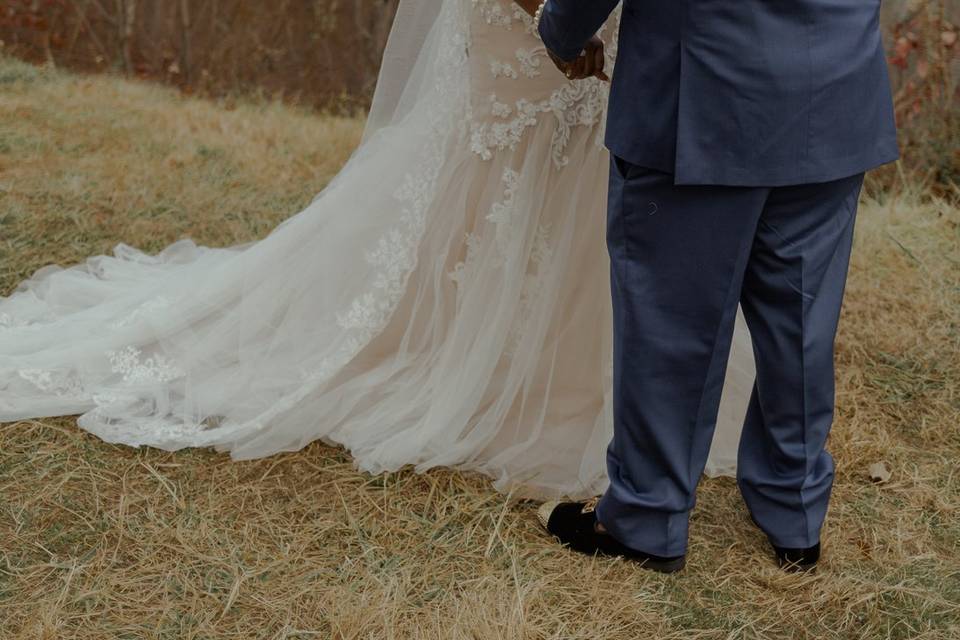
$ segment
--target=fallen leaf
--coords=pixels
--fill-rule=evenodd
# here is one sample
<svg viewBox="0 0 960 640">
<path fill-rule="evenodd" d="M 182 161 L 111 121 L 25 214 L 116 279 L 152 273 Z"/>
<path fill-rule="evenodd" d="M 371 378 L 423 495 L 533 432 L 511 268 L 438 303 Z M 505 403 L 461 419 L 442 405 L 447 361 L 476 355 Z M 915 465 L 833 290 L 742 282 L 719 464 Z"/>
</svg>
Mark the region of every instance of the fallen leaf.
<svg viewBox="0 0 960 640">
<path fill-rule="evenodd" d="M 884 483 L 890 480 L 892 474 L 884 462 L 877 462 L 869 466 L 868 471 L 871 480 L 878 483 Z"/>
</svg>

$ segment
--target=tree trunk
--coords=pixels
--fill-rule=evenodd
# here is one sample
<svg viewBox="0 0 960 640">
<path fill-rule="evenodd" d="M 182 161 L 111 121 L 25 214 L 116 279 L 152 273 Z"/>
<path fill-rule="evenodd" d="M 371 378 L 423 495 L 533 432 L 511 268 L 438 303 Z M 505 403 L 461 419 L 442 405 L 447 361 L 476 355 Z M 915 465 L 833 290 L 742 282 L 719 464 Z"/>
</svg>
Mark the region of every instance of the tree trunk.
<svg viewBox="0 0 960 640">
<path fill-rule="evenodd" d="M 181 41 L 181 62 L 182 82 L 186 85 L 190 85 L 191 81 L 191 63 L 190 34 L 191 22 L 189 0 L 180 0 L 179 6 Z"/>
</svg>

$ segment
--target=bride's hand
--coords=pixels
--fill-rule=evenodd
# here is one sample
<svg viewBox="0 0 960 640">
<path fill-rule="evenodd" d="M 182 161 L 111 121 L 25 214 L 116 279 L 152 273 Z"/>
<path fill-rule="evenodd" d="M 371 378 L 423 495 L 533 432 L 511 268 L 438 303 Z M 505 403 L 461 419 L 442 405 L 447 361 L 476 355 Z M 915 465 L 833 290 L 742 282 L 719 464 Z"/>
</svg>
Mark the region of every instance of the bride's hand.
<svg viewBox="0 0 960 640">
<path fill-rule="evenodd" d="M 610 81 L 604 70 L 605 62 L 604 43 L 597 35 L 588 41 L 582 54 L 571 62 L 564 61 L 556 56 L 548 48 L 548 54 L 559 70 L 565 74 L 567 78 L 573 80 L 586 78 L 594 76 L 603 81 Z"/>
</svg>

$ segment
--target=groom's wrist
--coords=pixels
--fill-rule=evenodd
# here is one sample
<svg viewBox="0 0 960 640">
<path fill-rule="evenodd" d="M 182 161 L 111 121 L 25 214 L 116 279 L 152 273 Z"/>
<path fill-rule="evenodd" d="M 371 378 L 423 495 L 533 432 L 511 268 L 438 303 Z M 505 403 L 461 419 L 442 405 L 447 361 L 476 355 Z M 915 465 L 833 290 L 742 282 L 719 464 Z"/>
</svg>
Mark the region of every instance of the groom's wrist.
<svg viewBox="0 0 960 640">
<path fill-rule="evenodd" d="M 575 61 L 580 55 L 584 47 L 572 48 L 559 37 L 554 18 L 547 9 L 550 0 L 542 0 L 534 16 L 533 26 L 535 31 L 543 42 L 548 52 L 555 62 L 568 63 Z"/>
</svg>

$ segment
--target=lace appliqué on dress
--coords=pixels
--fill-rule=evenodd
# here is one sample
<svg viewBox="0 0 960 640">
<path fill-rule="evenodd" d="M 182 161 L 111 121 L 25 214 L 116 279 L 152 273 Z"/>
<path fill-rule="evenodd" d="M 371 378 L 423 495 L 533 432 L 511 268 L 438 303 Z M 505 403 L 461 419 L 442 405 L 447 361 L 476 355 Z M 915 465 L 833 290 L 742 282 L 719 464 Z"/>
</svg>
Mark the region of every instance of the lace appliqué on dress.
<svg viewBox="0 0 960 640">
<path fill-rule="evenodd" d="M 516 219 L 518 212 L 516 197 L 521 184 L 521 175 L 516 171 L 507 167 L 502 176 L 504 191 L 503 199 L 493 204 L 485 219 L 494 224 L 494 237 L 497 248 L 497 260 L 479 263 L 480 238 L 476 234 L 468 232 L 466 236 L 467 256 L 448 273 L 448 277 L 461 287 L 466 283 L 469 275 L 474 274 L 479 267 L 488 268 L 502 267 L 510 254 L 510 243 L 515 241 Z M 553 253 L 549 240 L 549 227 L 541 222 L 536 229 L 526 272 L 521 288 L 518 310 L 514 317 L 504 355 L 511 358 L 515 354 L 522 340 L 525 319 L 533 317 L 532 312 L 541 291 L 547 290 L 543 285 Z"/>
<path fill-rule="evenodd" d="M 165 383 L 184 376 L 185 372 L 181 369 L 170 359 L 160 353 L 144 358 L 142 350 L 132 346 L 128 346 L 118 350 L 110 351 L 106 354 L 109 360 L 113 371 L 120 374 L 126 383 L 137 383 L 150 382 Z"/>
<path fill-rule="evenodd" d="M 74 370 L 24 369 L 17 372 L 22 379 L 28 382 L 42 392 L 64 397 L 81 397 L 85 393 L 81 380 Z"/>
<path fill-rule="evenodd" d="M 596 143 L 602 146 L 602 124 L 609 93 L 606 84 L 595 77 L 576 81 L 563 81 L 546 99 L 536 100 L 520 98 L 509 104 L 499 99 L 495 92 L 489 96 L 491 106 L 490 117 L 479 117 L 470 122 L 470 149 L 484 160 L 490 160 L 496 152 L 516 149 L 526 132 L 537 125 L 541 117 L 552 117 L 556 125 L 551 141 L 552 159 L 557 168 L 568 165 L 569 159 L 565 152 L 575 127 L 592 127 L 598 129 Z M 512 60 L 500 59 L 491 53 L 488 65 L 491 78 L 497 82 L 514 81 L 519 82 L 540 77 L 544 72 L 545 65 L 552 67 L 545 47 L 532 35 L 529 39 L 523 38 L 524 46 L 515 48 Z M 506 8 L 499 0 L 472 0 L 473 7 L 486 24 L 509 30 L 517 23 L 524 24 L 528 34 L 533 34 L 531 17 L 511 2 Z M 615 43 L 611 43 L 607 58 L 611 69 L 615 52 Z"/>
<path fill-rule="evenodd" d="M 487 24 L 503 27 L 508 30 L 512 30 L 514 25 L 519 22 L 529 34 L 533 34 L 533 18 L 517 5 L 511 1 L 507 8 L 496 0 L 471 0 L 474 8 Z"/>
<path fill-rule="evenodd" d="M 606 93 L 595 88 L 600 80 L 588 79 L 576 84 L 572 83 L 554 92 L 549 100 L 534 102 L 524 99 L 517 100 L 512 107 L 498 101 L 496 95 L 489 97 L 494 107 L 493 113 L 500 121 L 489 122 L 483 121 L 471 123 L 470 149 L 484 160 L 491 160 L 495 152 L 515 149 L 528 129 L 537 125 L 540 115 L 551 114 L 555 116 L 557 125 L 551 140 L 552 158 L 554 165 L 559 168 L 568 165 L 569 159 L 565 153 L 573 128 L 579 126 L 591 126 L 600 124 L 606 103 Z"/>
</svg>

